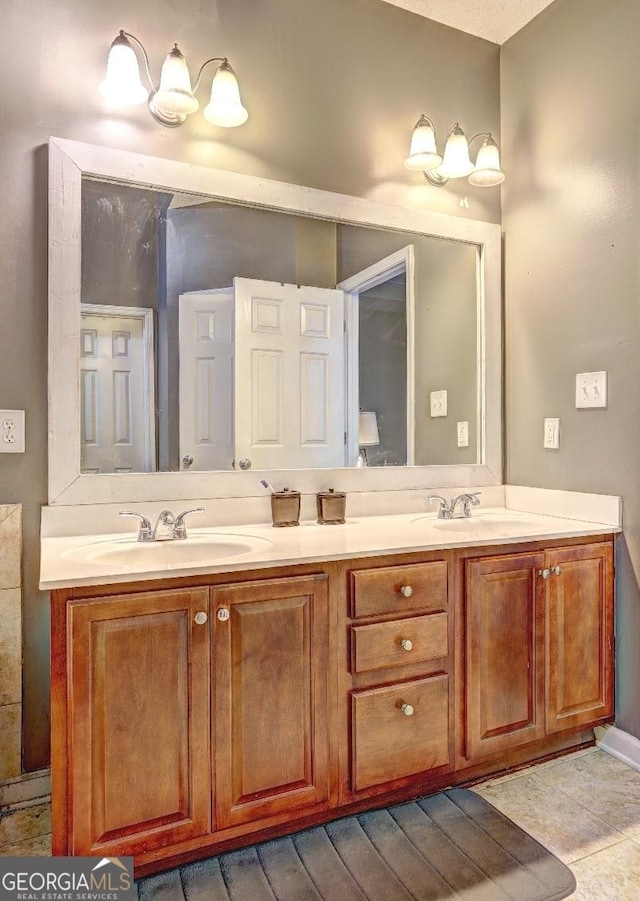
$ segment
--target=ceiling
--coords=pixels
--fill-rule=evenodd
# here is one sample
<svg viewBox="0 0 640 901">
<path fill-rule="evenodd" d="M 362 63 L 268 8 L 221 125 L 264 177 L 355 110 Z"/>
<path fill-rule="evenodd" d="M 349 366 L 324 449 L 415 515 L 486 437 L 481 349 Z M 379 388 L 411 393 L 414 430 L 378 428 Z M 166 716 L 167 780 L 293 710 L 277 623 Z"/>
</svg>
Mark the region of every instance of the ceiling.
<svg viewBox="0 0 640 901">
<path fill-rule="evenodd" d="M 501 44 L 518 31 L 554 0 L 385 0 L 389 3 L 436 21 L 496 43 Z"/>
</svg>

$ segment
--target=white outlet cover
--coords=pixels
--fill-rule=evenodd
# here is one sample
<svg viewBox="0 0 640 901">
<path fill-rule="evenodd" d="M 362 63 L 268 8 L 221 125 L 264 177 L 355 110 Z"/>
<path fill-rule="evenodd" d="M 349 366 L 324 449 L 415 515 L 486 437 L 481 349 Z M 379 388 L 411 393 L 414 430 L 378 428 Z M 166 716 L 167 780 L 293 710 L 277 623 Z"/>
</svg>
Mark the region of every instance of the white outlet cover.
<svg viewBox="0 0 640 901">
<path fill-rule="evenodd" d="M 544 438 L 543 447 L 546 449 L 559 449 L 560 423 L 560 418 L 545 418 L 544 423 Z"/>
<path fill-rule="evenodd" d="M 457 443 L 458 447 L 469 447 L 469 426 L 468 421 L 457 422 Z"/>
<path fill-rule="evenodd" d="M 447 390 L 442 390 L 430 392 L 430 412 L 431 418 L 447 416 Z"/>
<path fill-rule="evenodd" d="M 25 410 L 0 410 L 0 453 L 25 453 Z"/>
<path fill-rule="evenodd" d="M 575 405 L 577 409 L 594 408 L 607 408 L 607 371 L 596 372 L 580 373 L 576 375 L 576 396 Z"/>
</svg>

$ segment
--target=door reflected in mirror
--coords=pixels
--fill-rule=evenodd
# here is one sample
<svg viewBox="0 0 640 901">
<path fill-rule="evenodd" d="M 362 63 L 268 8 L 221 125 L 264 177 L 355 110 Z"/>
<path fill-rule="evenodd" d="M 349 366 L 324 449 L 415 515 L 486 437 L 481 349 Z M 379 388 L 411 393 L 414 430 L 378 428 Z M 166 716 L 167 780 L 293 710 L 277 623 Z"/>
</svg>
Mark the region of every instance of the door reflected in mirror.
<svg viewBox="0 0 640 901">
<path fill-rule="evenodd" d="M 84 473 L 306 469 L 349 467 L 479 463 L 482 437 L 478 348 L 481 344 L 478 289 L 479 245 L 396 230 L 355 225 L 190 195 L 82 177 L 81 229 L 81 468 Z M 361 444 L 361 411 L 374 416 L 378 442 Z M 433 391 L 447 391 L 447 416 L 431 416 L 430 396 Z M 468 422 L 468 446 L 458 447 L 458 422 Z"/>
</svg>

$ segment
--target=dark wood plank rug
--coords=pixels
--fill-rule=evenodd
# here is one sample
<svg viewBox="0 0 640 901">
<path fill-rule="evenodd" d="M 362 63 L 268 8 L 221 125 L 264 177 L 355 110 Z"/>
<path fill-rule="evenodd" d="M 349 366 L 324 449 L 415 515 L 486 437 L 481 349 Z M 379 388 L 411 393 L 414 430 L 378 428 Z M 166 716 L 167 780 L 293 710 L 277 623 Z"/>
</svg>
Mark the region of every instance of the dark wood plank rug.
<svg viewBox="0 0 640 901">
<path fill-rule="evenodd" d="M 470 901 L 550 901 L 572 895 L 576 885 L 572 872 L 556 857 L 477 794 L 465 789 L 452 789 L 410 803 L 348 817 L 300 833 L 211 858 L 141 880 L 138 884 L 140 901 L 317 901 L 431 901 L 460 898 Z"/>
</svg>

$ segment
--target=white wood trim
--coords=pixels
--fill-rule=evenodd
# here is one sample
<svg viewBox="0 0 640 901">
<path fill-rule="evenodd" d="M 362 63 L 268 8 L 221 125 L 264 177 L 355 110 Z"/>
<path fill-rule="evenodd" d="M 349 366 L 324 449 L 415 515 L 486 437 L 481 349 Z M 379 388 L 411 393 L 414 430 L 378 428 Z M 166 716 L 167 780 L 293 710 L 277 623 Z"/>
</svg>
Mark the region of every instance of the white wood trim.
<svg viewBox="0 0 640 901">
<path fill-rule="evenodd" d="M 144 429 L 144 455 L 147 471 L 154 471 L 156 464 L 155 392 L 154 314 L 151 308 L 135 307 L 101 304 L 93 304 L 81 303 L 80 308 L 82 313 L 89 315 L 102 315 L 112 317 L 134 318 L 142 320 L 143 335 L 144 403 L 145 414 Z"/>
<path fill-rule="evenodd" d="M 415 458 L 415 364 L 414 327 L 415 299 L 415 251 L 413 245 L 408 245 L 337 284 L 345 293 L 345 307 L 347 362 L 347 410 L 352 412 L 348 433 L 348 460 L 356 460 L 358 455 L 358 418 L 359 377 L 358 358 L 359 336 L 359 295 L 404 271 L 406 277 L 407 371 L 407 421 L 406 425 L 407 465 L 413 465 Z"/>
<path fill-rule="evenodd" d="M 49 504 L 87 504 L 260 495 L 259 477 L 274 479 L 269 473 L 250 472 L 218 473 L 147 473 L 80 475 L 80 399 L 79 338 L 81 179 L 83 174 L 160 189 L 213 196 L 222 199 L 343 222 L 409 231 L 480 245 L 481 249 L 485 347 L 484 462 L 476 465 L 462 465 L 295 471 L 286 479 L 302 492 L 316 492 L 330 484 L 341 490 L 366 491 L 495 485 L 502 483 L 502 359 L 500 225 L 427 211 L 395 206 L 355 197 L 62 139 L 49 139 Z"/>
<path fill-rule="evenodd" d="M 603 751 L 633 768 L 640 771 L 640 739 L 614 726 L 596 729 L 596 746 Z"/>
</svg>

